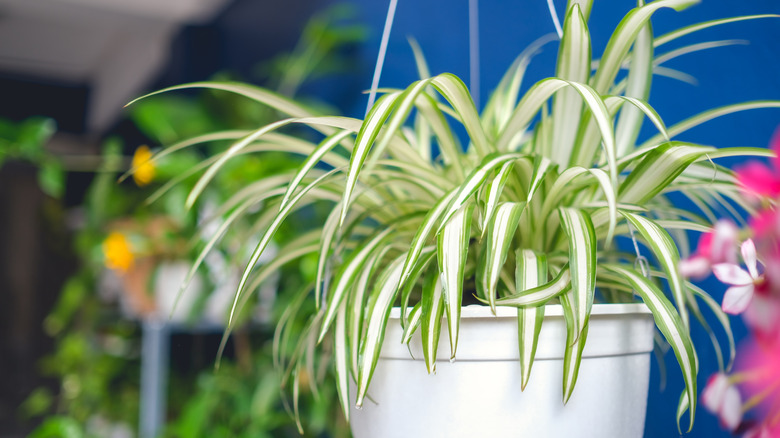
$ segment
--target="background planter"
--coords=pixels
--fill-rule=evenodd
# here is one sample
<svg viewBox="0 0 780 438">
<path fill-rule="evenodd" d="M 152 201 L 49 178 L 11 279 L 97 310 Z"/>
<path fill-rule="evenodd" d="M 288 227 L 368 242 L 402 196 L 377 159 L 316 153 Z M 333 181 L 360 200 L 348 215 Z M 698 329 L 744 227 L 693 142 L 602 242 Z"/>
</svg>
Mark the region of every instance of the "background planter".
<svg viewBox="0 0 780 438">
<path fill-rule="evenodd" d="M 516 310 L 509 308 L 498 308 L 498 317 L 492 316 L 488 307 L 470 306 L 463 309 L 456 362 L 449 362 L 449 341 L 446 333 L 441 337 L 435 375 L 427 375 L 419 334 L 411 342 L 412 358 L 407 347 L 399 342 L 402 332 L 399 322 L 399 309 L 393 309 L 388 326 L 381 356 L 369 390 L 369 398 L 361 410 L 352 409 L 351 427 L 356 438 L 374 438 L 436 436 L 457 437 L 641 437 L 644 429 L 654 325 L 649 309 L 643 304 L 609 304 L 594 306 L 576 387 L 568 405 L 562 405 L 562 363 L 566 334 L 562 306 L 548 305 L 529 385 L 521 392 L 521 376 L 518 355 Z"/>
</svg>

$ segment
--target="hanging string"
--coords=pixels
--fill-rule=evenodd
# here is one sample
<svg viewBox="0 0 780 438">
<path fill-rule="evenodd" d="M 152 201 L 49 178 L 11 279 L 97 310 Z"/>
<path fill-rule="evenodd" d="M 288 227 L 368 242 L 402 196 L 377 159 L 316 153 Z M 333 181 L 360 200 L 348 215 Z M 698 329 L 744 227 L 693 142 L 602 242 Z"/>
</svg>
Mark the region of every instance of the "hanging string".
<svg viewBox="0 0 780 438">
<path fill-rule="evenodd" d="M 547 0 L 548 8 L 550 12 L 553 22 L 556 31 L 559 37 L 559 39 L 562 38 L 563 34 L 562 28 L 560 23 L 558 17 L 553 1 L 554 0 Z"/>
<path fill-rule="evenodd" d="M 635 236 L 634 227 L 630 224 L 628 224 L 629 230 L 637 258 L 635 261 L 635 268 L 638 266 L 641 272 L 646 278 L 650 279 L 649 263 L 646 257 L 641 255 L 637 240 Z"/>
<path fill-rule="evenodd" d="M 480 70 L 479 47 L 479 30 L 478 7 L 478 0 L 469 0 L 469 48 L 470 70 L 470 85 L 471 95 L 478 110 L 480 106 Z"/>
<path fill-rule="evenodd" d="M 391 0 L 388 11 L 381 40 L 379 52 L 375 68 L 366 111 L 366 116 L 376 100 L 376 94 L 383 66 L 390 34 L 397 4 L 397 0 Z"/>
</svg>

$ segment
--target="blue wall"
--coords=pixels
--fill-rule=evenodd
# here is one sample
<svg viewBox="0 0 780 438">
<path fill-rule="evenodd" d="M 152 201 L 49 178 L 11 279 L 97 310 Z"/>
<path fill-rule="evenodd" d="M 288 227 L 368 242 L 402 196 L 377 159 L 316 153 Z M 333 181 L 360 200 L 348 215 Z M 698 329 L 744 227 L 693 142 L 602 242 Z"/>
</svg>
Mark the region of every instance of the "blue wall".
<svg viewBox="0 0 780 438">
<path fill-rule="evenodd" d="M 650 100 L 668 125 L 709 108 L 753 99 L 780 99 L 780 19 L 765 19 L 726 25 L 686 37 L 680 43 L 685 44 L 714 40 L 745 39 L 749 44 L 713 49 L 671 61 L 668 65 L 692 75 L 700 82 L 695 86 L 661 77 L 654 82 Z M 400 0 L 381 83 L 385 87 L 403 87 L 417 78 L 412 55 L 406 37 L 414 36 L 422 47 L 433 73 L 453 72 L 468 82 L 468 1 Z M 514 2 L 495 0 L 483 0 L 480 5 L 482 102 L 517 54 L 532 41 L 546 33 L 554 31 L 545 0 Z M 685 133 L 680 139 L 718 146 L 765 146 L 773 130 L 780 122 L 780 110 L 761 110 L 725 117 Z M 765 13 L 780 14 L 780 2 L 773 0 L 709 0 L 680 13 L 669 10 L 658 11 L 653 22 L 656 35 L 693 23 L 731 16 Z M 653 366 L 646 437 L 676 437 L 675 410 L 683 382 L 672 353 L 666 356 L 668 379 L 665 392 L 659 392 L 658 366 Z M 371 30 L 371 36 L 362 49 L 364 80 L 362 87 L 369 88 L 388 1 L 356 1 L 363 21 Z M 594 55 L 601 52 L 612 30 L 632 2 L 596 0 L 590 22 Z M 707 378 L 717 367 L 706 333 L 697 329 L 693 334 L 701 362 L 699 387 L 703 388 Z M 557 44 L 547 45 L 545 52 L 532 63 L 525 87 L 539 79 L 553 75 Z M 730 436 L 718 427 L 716 419 L 701 409 L 690 437 Z M 361 115 L 365 108 L 365 99 L 358 99 L 349 110 L 350 115 Z M 723 287 L 711 281 L 704 284 L 718 300 L 722 297 Z M 740 322 L 734 321 L 737 336 L 743 336 L 745 331 Z M 565 1 L 555 0 L 560 12 L 565 6 Z"/>
</svg>

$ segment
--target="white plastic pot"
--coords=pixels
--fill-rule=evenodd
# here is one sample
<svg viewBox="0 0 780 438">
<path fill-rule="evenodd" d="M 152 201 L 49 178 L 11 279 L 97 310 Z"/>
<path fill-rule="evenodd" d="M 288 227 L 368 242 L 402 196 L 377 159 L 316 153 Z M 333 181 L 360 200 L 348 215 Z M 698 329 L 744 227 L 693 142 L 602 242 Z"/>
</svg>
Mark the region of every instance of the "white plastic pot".
<svg viewBox="0 0 780 438">
<path fill-rule="evenodd" d="M 499 308 L 495 317 L 486 306 L 463 307 L 456 361 L 449 362 L 449 340 L 443 324 L 435 375 L 429 375 L 424 364 L 420 336 L 416 335 L 411 344 L 412 358 L 406 346 L 400 343 L 402 331 L 399 322 L 399 309 L 392 310 L 381 354 L 363 409 L 351 408 L 351 427 L 355 438 L 469 437 L 622 438 L 642 437 L 644 427 L 654 326 L 651 313 L 644 304 L 607 304 L 593 306 L 587 341 L 575 389 L 565 407 L 562 402 L 562 372 L 566 331 L 562 308 L 558 305 L 547 306 L 534 365 L 525 391 L 521 391 L 521 374 L 519 360 L 516 309 Z"/>
</svg>

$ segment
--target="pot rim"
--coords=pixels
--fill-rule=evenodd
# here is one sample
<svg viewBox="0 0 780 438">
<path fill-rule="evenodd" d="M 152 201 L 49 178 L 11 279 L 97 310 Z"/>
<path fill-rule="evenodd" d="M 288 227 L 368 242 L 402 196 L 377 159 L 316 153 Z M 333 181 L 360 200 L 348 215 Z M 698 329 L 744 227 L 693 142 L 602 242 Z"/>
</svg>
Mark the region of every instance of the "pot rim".
<svg viewBox="0 0 780 438">
<path fill-rule="evenodd" d="M 600 303 L 592 305 L 591 315 L 630 315 L 634 314 L 639 315 L 652 315 L 651 310 L 642 302 L 636 302 L 632 303 Z M 497 306 L 495 314 L 492 313 L 490 307 L 477 304 L 472 304 L 461 308 L 461 318 L 483 319 L 503 318 L 510 317 L 517 318 L 517 308 L 506 306 Z M 545 317 L 563 317 L 564 315 L 562 304 L 549 304 L 545 306 Z M 390 319 L 400 319 L 401 311 L 400 307 L 392 307 L 390 314 Z"/>
</svg>

